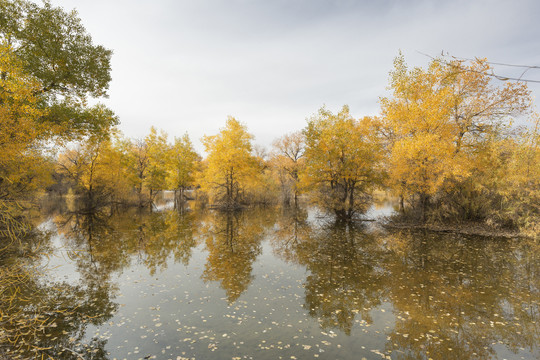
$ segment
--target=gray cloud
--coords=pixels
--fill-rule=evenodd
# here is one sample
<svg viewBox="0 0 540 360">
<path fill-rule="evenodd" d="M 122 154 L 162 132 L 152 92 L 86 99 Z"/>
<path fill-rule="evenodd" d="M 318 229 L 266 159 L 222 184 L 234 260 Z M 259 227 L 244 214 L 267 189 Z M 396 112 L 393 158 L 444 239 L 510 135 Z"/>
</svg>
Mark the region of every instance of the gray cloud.
<svg viewBox="0 0 540 360">
<path fill-rule="evenodd" d="M 97 42 L 114 50 L 111 90 L 107 103 L 120 115 L 124 134 L 134 137 L 143 136 L 152 124 L 174 136 L 188 131 L 196 143 L 203 134 L 215 134 L 223 124 L 228 114 L 246 123 L 260 144 L 268 145 L 275 137 L 304 127 L 306 118 L 324 104 L 335 110 L 347 103 L 356 116 L 378 113 L 378 98 L 384 95 L 393 59 L 401 48 L 410 65 L 425 66 L 430 60 L 416 51 L 437 55 L 443 50 L 462 57 L 486 57 L 491 61 L 540 65 L 539 45 L 540 31 L 535 16 L 540 13 L 540 3 L 533 1 L 322 1 L 318 0 L 290 1 L 101 1 L 52 0 L 54 4 L 68 9 L 77 8 L 84 24 Z M 531 72 L 526 76 L 540 80 L 540 72 Z M 508 72 L 510 68 L 496 68 L 499 73 Z M 539 86 L 531 84 L 533 91 L 537 93 Z"/>
</svg>

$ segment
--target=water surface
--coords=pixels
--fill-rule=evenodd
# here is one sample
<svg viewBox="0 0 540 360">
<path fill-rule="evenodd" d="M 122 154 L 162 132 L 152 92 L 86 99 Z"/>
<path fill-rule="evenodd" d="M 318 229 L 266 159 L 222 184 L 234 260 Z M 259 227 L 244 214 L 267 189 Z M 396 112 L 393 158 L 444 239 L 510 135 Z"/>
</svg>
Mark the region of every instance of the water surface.
<svg viewBox="0 0 540 360">
<path fill-rule="evenodd" d="M 54 301 L 58 308 L 69 308 L 71 315 L 60 317 L 44 332 L 37 335 L 44 350 L 60 359 L 309 359 L 539 359 L 540 248 L 530 240 L 512 240 L 404 231 L 387 232 L 372 226 L 340 224 L 315 212 L 298 209 L 265 208 L 230 214 L 208 211 L 176 211 L 169 208 L 159 212 L 122 211 L 118 214 L 53 211 L 43 217 L 35 236 L 48 255 L 38 259 L 44 271 L 36 280 L 34 302 Z"/>
</svg>

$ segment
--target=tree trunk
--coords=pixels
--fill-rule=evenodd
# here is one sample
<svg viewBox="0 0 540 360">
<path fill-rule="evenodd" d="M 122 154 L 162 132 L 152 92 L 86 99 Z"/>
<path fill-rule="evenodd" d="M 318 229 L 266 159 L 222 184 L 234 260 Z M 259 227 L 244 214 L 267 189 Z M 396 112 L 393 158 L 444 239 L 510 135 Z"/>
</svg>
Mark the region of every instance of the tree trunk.
<svg viewBox="0 0 540 360">
<path fill-rule="evenodd" d="M 430 196 L 424 193 L 421 193 L 420 196 L 421 217 L 423 223 L 426 223 L 427 217 L 426 213 L 428 201 Z"/>
<path fill-rule="evenodd" d="M 349 203 L 348 214 L 348 218 L 352 218 L 352 217 L 354 213 L 354 184 L 352 184 L 350 185 L 349 196 Z"/>
</svg>

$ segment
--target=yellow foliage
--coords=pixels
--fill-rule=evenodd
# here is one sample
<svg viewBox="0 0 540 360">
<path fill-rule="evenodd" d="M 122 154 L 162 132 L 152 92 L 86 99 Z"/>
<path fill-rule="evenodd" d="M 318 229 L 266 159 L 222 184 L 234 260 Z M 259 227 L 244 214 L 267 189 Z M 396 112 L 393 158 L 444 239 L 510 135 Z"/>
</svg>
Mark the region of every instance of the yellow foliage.
<svg viewBox="0 0 540 360">
<path fill-rule="evenodd" d="M 489 157 L 487 151 L 493 148 L 493 141 L 503 136 L 509 127 L 513 116 L 526 112 L 530 104 L 529 92 L 525 84 L 509 83 L 501 87 L 492 85 L 488 73 L 490 66 L 484 58 L 468 64 L 459 61 L 446 63 L 435 60 L 430 63 L 427 69 L 417 68 L 408 70 L 402 55 L 395 59 L 395 67 L 391 74 L 390 86 L 394 96 L 381 99 L 382 112 L 380 129 L 386 140 L 389 178 L 387 183 L 401 198 L 418 199 L 424 217 L 428 198 L 453 190 L 456 185 L 470 183 L 479 169 L 493 166 L 485 162 Z"/>
<path fill-rule="evenodd" d="M 216 135 L 203 137 L 202 141 L 207 153 L 206 166 L 202 175 L 201 184 L 202 190 L 208 194 L 211 202 L 229 208 L 233 208 L 239 206 L 248 188 L 253 188 L 255 183 L 259 181 L 260 167 L 257 158 L 252 155 L 252 135 L 248 133 L 246 127 L 232 117 L 229 117 L 224 128 Z"/>
<path fill-rule="evenodd" d="M 300 174 L 304 168 L 304 161 L 303 157 L 305 148 L 304 136 L 300 131 L 285 135 L 274 141 L 273 145 L 274 151 L 270 160 L 270 165 L 274 170 L 281 185 L 284 200 L 288 203 L 290 194 L 294 199 L 295 203 L 297 203 L 298 196 L 301 192 L 300 183 Z"/>
<path fill-rule="evenodd" d="M 46 165 L 39 152 L 39 141 L 44 131 L 37 121 L 39 117 L 45 114 L 44 110 L 40 109 L 35 93 L 39 86 L 39 82 L 34 78 L 24 73 L 21 62 L 16 58 L 10 46 L 0 42 L 0 198 L 11 198 L 27 194 L 38 186 L 46 173 Z"/>
<path fill-rule="evenodd" d="M 146 180 L 146 184 L 152 197 L 156 191 L 167 189 L 166 181 L 167 173 L 167 155 L 169 150 L 169 146 L 167 140 L 168 135 L 163 131 L 158 134 L 157 130 L 152 126 L 149 134 L 145 138 L 144 140 L 148 147 L 148 154 L 149 158 L 148 169 L 148 175 Z"/>
<path fill-rule="evenodd" d="M 193 145 L 187 133 L 179 138 L 175 138 L 175 142 L 169 151 L 167 161 L 167 176 L 169 188 L 176 191 L 180 190 L 181 192 L 194 185 L 196 173 L 199 168 L 201 158 L 194 149 Z"/>
<path fill-rule="evenodd" d="M 45 112 L 38 108 L 37 99 L 34 95 L 35 91 L 39 88 L 39 82 L 35 79 L 23 72 L 22 65 L 15 56 L 9 46 L 0 43 L 0 123 L 1 127 L 0 136 L 0 166 L 11 159 L 24 153 L 28 146 L 36 139 L 39 134 L 36 124 L 36 119 Z"/>
<path fill-rule="evenodd" d="M 168 186 L 167 181 L 169 166 L 170 154 L 170 147 L 167 141 L 167 134 L 163 131 L 159 132 L 152 126 L 150 132 L 144 139 L 138 139 L 134 140 L 126 139 L 119 142 L 118 145 L 123 155 L 123 163 L 126 170 L 126 177 L 130 187 L 135 189 L 140 206 L 151 204 L 156 194 L 161 190 L 167 189 Z"/>
<path fill-rule="evenodd" d="M 93 139 L 91 138 L 79 145 L 73 149 L 69 149 L 60 154 L 58 160 L 58 171 L 68 177 L 76 184 L 78 192 L 85 197 L 85 199 L 92 208 L 96 203 L 97 197 L 103 197 L 109 190 L 110 181 L 113 174 L 112 169 L 105 164 L 104 154 L 107 148 L 111 146 L 109 140 L 103 139 Z"/>
<path fill-rule="evenodd" d="M 496 178 L 492 181 L 495 185 L 498 193 L 501 197 L 500 207 L 493 206 L 492 214 L 505 220 L 511 220 L 526 235 L 534 237 L 540 236 L 540 118 L 539 114 L 534 114 L 532 128 L 524 132 L 517 138 L 504 141 L 500 148 L 502 153 L 500 157 L 505 159 L 504 163 L 499 166 L 497 171 L 492 176 Z"/>
<path fill-rule="evenodd" d="M 349 114 L 349 108 L 345 105 L 336 116 L 326 109 L 321 107 L 318 114 L 309 120 L 307 127 L 304 131 L 306 144 L 305 156 L 306 168 L 302 181 L 307 187 L 318 191 L 317 202 L 334 211 L 338 217 L 349 218 L 358 210 L 362 210 L 367 204 L 365 198 L 380 180 L 382 175 L 382 171 L 380 162 L 382 158 L 382 146 L 374 131 L 375 125 L 373 119 L 367 117 L 358 121 Z"/>
</svg>

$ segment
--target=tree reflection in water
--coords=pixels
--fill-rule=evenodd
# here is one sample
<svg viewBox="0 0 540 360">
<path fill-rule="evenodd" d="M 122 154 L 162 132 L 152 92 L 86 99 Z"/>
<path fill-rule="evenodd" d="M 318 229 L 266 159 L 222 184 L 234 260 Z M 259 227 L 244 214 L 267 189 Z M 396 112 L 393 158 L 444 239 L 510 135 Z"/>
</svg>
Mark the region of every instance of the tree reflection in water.
<svg viewBox="0 0 540 360">
<path fill-rule="evenodd" d="M 539 251 L 538 244 L 524 240 L 511 240 L 476 238 L 467 238 L 456 235 L 438 235 L 426 233 L 400 232 L 387 236 L 386 243 L 391 251 L 385 265 L 389 277 L 396 280 L 389 283 L 389 300 L 394 306 L 398 319 L 387 344 L 387 350 L 400 350 L 402 359 L 442 358 L 449 359 L 464 359 L 473 358 L 488 359 L 496 356 L 494 346 L 502 345 L 515 353 L 521 348 L 527 348 L 533 353 L 540 340 L 539 313 L 540 286 Z"/>
<path fill-rule="evenodd" d="M 278 240 L 275 244 L 275 251 L 282 253 L 285 259 L 305 266 L 310 273 L 304 282 L 305 292 L 305 301 L 304 306 L 312 317 L 316 317 L 323 329 L 338 329 L 350 336 L 353 327 L 356 314 L 360 313 L 362 319 L 369 323 L 373 322 L 369 310 L 381 304 L 384 298 L 384 270 L 381 266 L 383 258 L 383 253 L 377 246 L 373 236 L 363 232 L 361 228 L 354 224 L 341 222 L 329 223 L 316 227 L 310 227 L 308 232 L 300 222 L 299 226 L 280 226 L 278 233 Z M 287 234 L 285 229 L 290 229 L 292 233 Z"/>
<path fill-rule="evenodd" d="M 540 246 L 536 242 L 523 239 L 509 240 L 478 238 L 467 238 L 457 235 L 409 232 L 381 233 L 367 233 L 361 227 L 343 223 L 332 223 L 320 226 L 306 226 L 306 218 L 295 213 L 279 218 L 276 235 L 273 241 L 274 252 L 284 260 L 305 266 L 309 273 L 304 283 L 305 291 L 304 306 L 312 317 L 317 319 L 322 329 L 338 329 L 349 335 L 354 333 L 355 315 L 360 314 L 362 322 L 371 323 L 373 310 L 386 303 L 394 309 L 395 325 L 387 334 L 386 352 L 398 359 L 420 359 L 437 358 L 446 359 L 489 358 L 496 357 L 496 346 L 503 346 L 515 353 L 524 348 L 533 353 L 537 351 L 540 338 L 540 307 Z"/>
<path fill-rule="evenodd" d="M 247 288 L 253 279 L 252 273 L 254 261 L 261 252 L 261 242 L 267 228 L 273 224 L 273 216 L 268 217 L 269 211 L 256 210 L 247 212 L 212 212 L 203 220 L 201 233 L 209 252 L 202 277 L 203 281 L 219 281 L 221 286 L 225 291 L 229 303 L 236 301 Z"/>
<path fill-rule="evenodd" d="M 10 250 L 2 252 L 2 275 L 7 274 L 6 268 L 10 270 L 9 286 L 3 288 L 2 294 L 9 301 L 4 301 L 0 306 L 5 305 L 1 312 L 2 318 L 1 325 L 4 332 L 3 341 L 12 344 L 0 350 L 9 353 L 9 358 L 24 359 L 42 356 L 65 359 L 107 359 L 105 349 L 106 339 L 87 339 L 86 330 L 89 325 L 99 326 L 110 319 L 119 307 L 113 300 L 117 293 L 117 287 L 111 279 L 113 274 L 118 273 L 132 264 L 133 259 L 141 259 L 151 274 L 166 268 L 168 258 L 172 254 L 175 260 L 187 265 L 191 256 L 191 251 L 196 245 L 194 215 L 190 213 L 179 214 L 175 212 L 157 213 L 125 212 L 113 215 L 102 211 L 70 211 L 66 209 L 57 214 L 53 209 L 48 209 L 49 215 L 53 216 L 57 231 L 64 239 L 63 249 L 74 263 L 79 279 L 76 285 L 58 281 L 50 282 L 44 281 L 35 260 L 50 256 L 54 234 L 49 231 L 35 229 L 30 237 L 24 240 L 24 247 L 36 252 Z M 27 267 L 14 274 L 13 262 L 27 261 Z"/>
<path fill-rule="evenodd" d="M 523 348 L 536 355 L 540 341 L 540 246 L 535 241 L 472 238 L 454 235 L 412 232 L 375 232 L 354 224 L 313 221 L 305 209 L 292 207 L 280 209 L 255 209 L 233 213 L 187 211 L 182 213 L 174 211 L 154 212 L 125 211 L 115 214 L 107 212 L 50 211 L 56 226 L 49 231 L 37 227 L 21 248 L 13 247 L 0 253 L 0 270 L 4 277 L 19 262 L 22 278 L 2 288 L 1 315 L 2 342 L 12 345 L 0 347 L 0 354 L 16 359 L 32 358 L 41 354 L 62 359 L 107 359 L 107 338 L 91 338 L 89 328 L 99 328 L 115 314 L 119 306 L 115 301 L 119 285 L 116 276 L 137 265 L 153 277 L 166 272 L 173 262 L 188 265 L 193 254 L 197 253 L 204 264 L 199 284 L 193 282 L 190 289 L 216 281 L 225 292 L 229 305 L 238 301 L 242 294 L 251 291 L 270 303 L 272 294 L 258 294 L 265 287 L 249 288 L 255 282 L 254 265 L 260 258 L 267 240 L 274 256 L 286 262 L 273 262 L 298 277 L 298 301 L 286 316 L 307 316 L 316 321 L 322 330 L 344 338 L 363 339 L 365 327 L 371 324 L 383 332 L 385 354 L 395 359 L 487 359 L 500 356 L 501 350 L 521 354 Z M 40 262 L 39 251 L 53 251 L 59 238 L 78 275 L 76 283 L 48 279 L 36 271 L 30 271 L 32 262 Z M 387 328 L 382 330 L 380 313 L 384 308 Z M 22 328 L 20 320 L 33 318 L 42 322 L 28 323 Z M 264 284 L 279 287 L 280 282 Z"/>
<path fill-rule="evenodd" d="M 7 249 L 2 252 L 0 270 L 2 285 L 0 305 L 0 358 L 4 357 L 12 359 L 49 358 L 74 359 L 107 359 L 105 350 L 106 340 L 94 338 L 86 339 L 86 332 L 89 325 L 97 326 L 110 319 L 118 307 L 112 300 L 114 292 L 113 286 L 96 273 L 86 272 L 87 276 L 82 276 L 80 282 L 75 285 L 59 281 L 44 281 L 40 268 L 34 263 L 47 256 L 43 251 L 51 249 L 50 242 L 52 237 L 50 232 L 35 230 L 19 244 L 27 244 L 25 252 L 15 254 Z"/>
<path fill-rule="evenodd" d="M 167 260 L 172 256 L 176 262 L 180 262 L 187 265 L 191 256 L 192 250 L 197 244 L 198 214 L 190 212 L 180 214 L 174 211 L 164 212 L 128 211 L 112 215 L 98 212 L 86 213 L 72 213 L 66 216 L 59 216 L 55 219 L 60 231 L 68 240 L 68 246 L 77 253 L 76 258 L 82 274 L 92 267 L 102 276 L 108 276 L 129 266 L 135 261 L 144 264 L 152 275 L 167 268 Z M 82 257 L 78 252 L 85 254 L 88 258 Z"/>
</svg>

